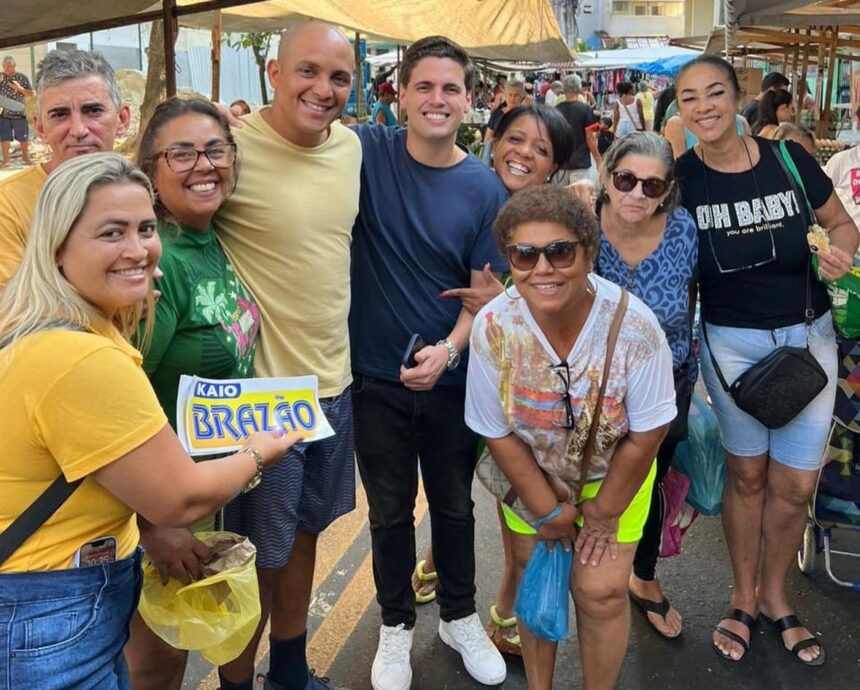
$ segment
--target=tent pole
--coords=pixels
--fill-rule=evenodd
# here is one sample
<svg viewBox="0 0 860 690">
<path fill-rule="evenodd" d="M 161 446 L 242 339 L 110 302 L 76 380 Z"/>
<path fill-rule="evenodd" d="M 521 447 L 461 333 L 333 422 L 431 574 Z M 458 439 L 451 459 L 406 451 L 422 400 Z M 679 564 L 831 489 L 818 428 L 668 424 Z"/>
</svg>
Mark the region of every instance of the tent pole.
<svg viewBox="0 0 860 690">
<path fill-rule="evenodd" d="M 356 73 L 356 77 L 355 81 L 356 87 L 356 118 L 360 120 L 362 109 L 363 93 L 362 72 L 360 42 L 360 33 L 356 30 L 354 40 L 354 57 Z"/>
<path fill-rule="evenodd" d="M 832 115 L 831 106 L 833 85 L 836 71 L 836 56 L 838 41 L 839 26 L 831 27 L 832 31 L 831 41 L 827 66 L 827 83 L 824 101 L 824 110 L 819 124 L 822 138 L 829 131 Z"/>
<path fill-rule="evenodd" d="M 803 86 L 804 98 L 799 97 L 801 89 L 795 84 L 794 94 L 797 100 L 795 119 L 795 124 L 800 124 L 803 101 L 807 92 L 806 82 L 808 71 L 809 57 L 811 37 L 811 29 L 807 27 L 806 34 L 806 38 L 804 47 L 800 82 Z"/>
<path fill-rule="evenodd" d="M 164 49 L 165 55 L 165 78 L 166 98 L 176 95 L 175 45 L 177 24 L 176 23 L 176 0 L 163 0 L 162 4 L 164 37 L 165 41 Z"/>
<path fill-rule="evenodd" d="M 402 90 L 403 85 L 400 79 L 401 50 L 401 45 L 397 44 L 397 65 L 398 83 L 397 88 L 398 92 L 397 115 L 398 124 L 402 125 L 404 121 L 399 95 Z"/>
<path fill-rule="evenodd" d="M 211 35 L 212 47 L 211 59 L 212 65 L 212 73 L 211 100 L 215 102 L 220 101 L 220 81 L 221 59 L 222 21 L 222 15 L 221 10 L 215 10 L 215 20 Z"/>
</svg>

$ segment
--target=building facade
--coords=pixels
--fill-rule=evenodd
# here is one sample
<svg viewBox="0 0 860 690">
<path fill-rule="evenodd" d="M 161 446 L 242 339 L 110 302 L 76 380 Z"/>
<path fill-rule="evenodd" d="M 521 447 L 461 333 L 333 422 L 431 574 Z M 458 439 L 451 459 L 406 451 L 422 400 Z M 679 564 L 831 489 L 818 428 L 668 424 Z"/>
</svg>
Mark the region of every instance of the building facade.
<svg viewBox="0 0 860 690">
<path fill-rule="evenodd" d="M 592 39 L 598 32 L 622 39 L 628 36 L 666 36 L 673 38 L 685 35 L 685 13 L 687 5 L 697 0 L 551 0 L 551 4 L 565 40 L 574 48 L 581 40 L 594 47 Z M 713 4 L 714 0 L 698 0 L 697 4 L 705 1 Z"/>
</svg>

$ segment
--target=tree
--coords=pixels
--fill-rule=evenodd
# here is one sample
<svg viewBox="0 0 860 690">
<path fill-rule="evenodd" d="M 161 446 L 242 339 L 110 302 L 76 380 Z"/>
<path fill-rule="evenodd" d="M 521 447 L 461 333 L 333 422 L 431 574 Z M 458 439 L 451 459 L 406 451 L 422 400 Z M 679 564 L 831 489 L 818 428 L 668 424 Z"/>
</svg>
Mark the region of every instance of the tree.
<svg viewBox="0 0 860 690">
<path fill-rule="evenodd" d="M 137 132 L 134 137 L 126 140 L 121 151 L 128 153 L 136 152 L 142 135 L 158 104 L 165 99 L 166 91 L 166 78 L 165 47 L 163 23 L 160 19 L 152 23 L 150 31 L 149 45 L 147 49 L 147 56 L 148 64 L 145 91 L 140 110 L 139 124 Z"/>
<path fill-rule="evenodd" d="M 276 32 L 250 32 L 237 35 L 228 34 L 223 41 L 230 47 L 236 49 L 250 49 L 254 56 L 258 69 L 262 101 L 264 105 L 269 104 L 266 81 L 266 63 L 272 38 L 277 35 Z"/>
</svg>

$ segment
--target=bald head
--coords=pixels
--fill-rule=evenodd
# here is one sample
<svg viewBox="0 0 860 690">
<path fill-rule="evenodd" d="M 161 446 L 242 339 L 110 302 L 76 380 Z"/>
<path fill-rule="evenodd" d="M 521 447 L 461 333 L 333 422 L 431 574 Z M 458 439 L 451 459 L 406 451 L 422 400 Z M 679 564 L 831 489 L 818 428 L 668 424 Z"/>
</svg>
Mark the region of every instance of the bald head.
<svg viewBox="0 0 860 690">
<path fill-rule="evenodd" d="M 279 134 L 296 145 L 308 147 L 317 146 L 327 139 L 330 126 L 341 114 L 349 96 L 355 65 L 353 47 L 344 35 L 330 24 L 314 21 L 303 21 L 282 33 L 277 60 L 270 60 L 267 66 L 267 74 L 275 93 L 271 110 L 264 110 L 263 116 Z"/>
<path fill-rule="evenodd" d="M 288 27 L 281 32 L 278 53 L 278 60 L 283 61 L 296 45 L 306 38 L 313 40 L 320 40 L 330 44 L 340 44 L 346 47 L 352 55 L 352 45 L 343 33 L 333 25 L 328 23 L 311 19 L 304 19 Z"/>
</svg>

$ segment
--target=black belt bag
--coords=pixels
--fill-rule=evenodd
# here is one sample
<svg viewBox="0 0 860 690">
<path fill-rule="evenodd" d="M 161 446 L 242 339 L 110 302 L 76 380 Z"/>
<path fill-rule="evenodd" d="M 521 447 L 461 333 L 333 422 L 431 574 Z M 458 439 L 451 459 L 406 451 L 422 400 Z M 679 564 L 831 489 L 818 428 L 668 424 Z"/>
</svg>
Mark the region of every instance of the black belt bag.
<svg viewBox="0 0 860 690">
<path fill-rule="evenodd" d="M 738 408 L 750 415 L 768 428 L 775 429 L 783 427 L 798 415 L 827 385 L 827 375 L 809 349 L 809 337 L 814 315 L 811 305 L 811 291 L 809 269 L 807 264 L 806 287 L 806 308 L 804 314 L 804 321 L 806 329 L 806 347 L 783 346 L 776 349 L 743 373 L 729 387 L 719 367 L 708 340 L 704 318 L 702 322 L 702 333 L 709 350 L 710 358 L 722 387 L 731 396 Z"/>
</svg>

